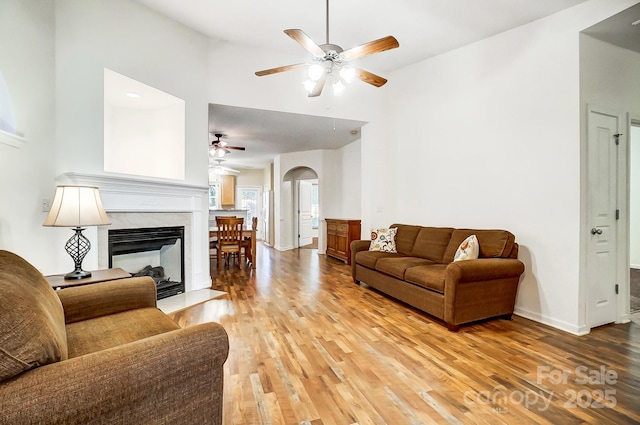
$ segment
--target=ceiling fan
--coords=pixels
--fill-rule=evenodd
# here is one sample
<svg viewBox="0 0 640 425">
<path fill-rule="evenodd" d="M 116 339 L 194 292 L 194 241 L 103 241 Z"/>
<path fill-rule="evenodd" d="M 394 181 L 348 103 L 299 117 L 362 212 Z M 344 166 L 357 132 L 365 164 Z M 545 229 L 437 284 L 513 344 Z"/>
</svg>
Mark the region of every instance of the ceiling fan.
<svg viewBox="0 0 640 425">
<path fill-rule="evenodd" d="M 221 164 L 224 160 L 220 159 L 216 159 L 214 161 L 218 164 L 210 168 L 213 170 L 214 174 L 222 175 L 227 174 L 236 174 L 240 172 L 241 171 L 237 170 L 227 167 L 221 165 Z"/>
<path fill-rule="evenodd" d="M 221 158 L 230 153 L 230 150 L 237 150 L 244 151 L 246 147 L 232 146 L 224 141 L 222 141 L 219 139 L 225 135 L 218 133 L 213 134 L 218 139 L 213 141 L 212 142 L 210 148 L 210 155 L 214 157 Z"/>
<path fill-rule="evenodd" d="M 313 64 L 303 63 L 284 66 L 255 72 L 256 76 L 263 76 L 308 67 L 309 80 L 304 83 L 309 92 L 308 97 L 315 97 L 320 95 L 329 75 L 333 76 L 334 94 L 340 94 L 345 88 L 344 83 L 349 83 L 356 77 L 362 81 L 377 87 L 384 85 L 388 80 L 365 70 L 346 66 L 346 63 L 352 60 L 399 47 L 398 41 L 392 36 L 387 36 L 344 51 L 340 46 L 329 43 L 329 0 L 326 0 L 326 43 L 321 45 L 316 44 L 309 36 L 299 29 L 288 29 L 283 32 L 300 44 L 306 50 L 313 55 Z"/>
</svg>

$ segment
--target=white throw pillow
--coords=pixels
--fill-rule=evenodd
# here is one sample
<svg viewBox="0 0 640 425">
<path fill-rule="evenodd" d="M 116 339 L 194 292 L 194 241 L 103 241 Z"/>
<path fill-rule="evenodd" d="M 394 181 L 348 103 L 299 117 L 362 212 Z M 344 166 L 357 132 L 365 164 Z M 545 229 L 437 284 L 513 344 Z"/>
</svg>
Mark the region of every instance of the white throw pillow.
<svg viewBox="0 0 640 425">
<path fill-rule="evenodd" d="M 378 229 L 371 229 L 371 243 L 369 249 L 371 251 L 377 251 L 395 253 L 397 252 L 396 247 L 395 239 L 397 231 L 397 228 L 382 228 Z"/>
<path fill-rule="evenodd" d="M 459 261 L 477 259 L 479 256 L 479 246 L 478 241 L 476 235 L 471 235 L 462 242 L 456 252 L 453 261 Z"/>
</svg>

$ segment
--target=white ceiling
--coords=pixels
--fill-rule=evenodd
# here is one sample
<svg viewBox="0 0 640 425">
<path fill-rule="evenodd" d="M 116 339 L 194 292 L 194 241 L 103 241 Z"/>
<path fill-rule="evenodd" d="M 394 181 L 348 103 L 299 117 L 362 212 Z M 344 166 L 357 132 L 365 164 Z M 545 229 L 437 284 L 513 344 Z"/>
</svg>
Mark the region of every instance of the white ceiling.
<svg viewBox="0 0 640 425">
<path fill-rule="evenodd" d="M 576 5 L 587 0 L 396 0 L 392 2 L 380 0 L 334 1 L 330 5 L 329 17 L 330 27 L 329 41 L 346 49 L 389 35 L 395 36 L 400 44 L 399 48 L 361 59 L 363 68 L 383 76 L 388 72 L 522 25 Z M 300 28 L 319 44 L 325 43 L 325 0 L 273 0 L 267 1 L 245 0 L 136 0 L 141 3 L 211 38 L 280 51 L 287 57 L 301 52 L 303 48 L 283 33 L 283 29 Z M 335 121 L 336 130 L 328 136 L 319 129 L 333 128 L 333 119 L 228 107 L 221 105 L 211 105 L 209 131 L 221 131 L 229 136 L 226 141 L 231 144 L 247 146 L 247 150 L 230 156 L 226 165 L 242 168 L 262 168 L 278 153 L 345 146 L 355 138 L 347 131 L 358 123 Z M 263 68 L 289 64 L 274 62 Z"/>
<path fill-rule="evenodd" d="M 330 41 L 346 49 L 389 35 L 396 37 L 400 44 L 400 48 L 366 59 L 367 68 L 381 72 L 393 70 L 519 26 L 581 3 L 586 0 L 393 0 L 358 0 L 340 1 L 334 0 L 330 2 Z M 271 0 L 267 1 L 245 0 L 138 0 L 139 2 L 212 38 L 253 46 L 298 53 L 302 48 L 283 33 L 283 29 L 300 28 L 319 44 L 325 43 L 326 4 L 324 0 Z"/>
</svg>

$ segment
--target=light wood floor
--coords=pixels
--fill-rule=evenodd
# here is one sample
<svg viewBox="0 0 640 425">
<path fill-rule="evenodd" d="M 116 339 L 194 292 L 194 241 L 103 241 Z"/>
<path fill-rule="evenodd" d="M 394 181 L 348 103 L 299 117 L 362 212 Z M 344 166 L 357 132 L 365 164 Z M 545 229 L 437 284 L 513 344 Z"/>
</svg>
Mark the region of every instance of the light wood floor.
<svg viewBox="0 0 640 425">
<path fill-rule="evenodd" d="M 513 321 L 497 320 L 465 327 L 458 333 L 452 333 L 428 316 L 370 289 L 353 284 L 348 266 L 308 249 L 280 252 L 260 246 L 257 270 L 232 268 L 218 273 L 212 263 L 213 289 L 226 291 L 229 295 L 173 314 L 174 319 L 183 326 L 209 321 L 222 322 L 230 337 L 230 355 L 225 365 L 224 424 L 301 424 L 306 425 L 363 424 L 611 424 L 640 423 L 640 324 L 634 323 L 601 327 L 582 337 L 577 337 L 516 316 Z"/>
</svg>

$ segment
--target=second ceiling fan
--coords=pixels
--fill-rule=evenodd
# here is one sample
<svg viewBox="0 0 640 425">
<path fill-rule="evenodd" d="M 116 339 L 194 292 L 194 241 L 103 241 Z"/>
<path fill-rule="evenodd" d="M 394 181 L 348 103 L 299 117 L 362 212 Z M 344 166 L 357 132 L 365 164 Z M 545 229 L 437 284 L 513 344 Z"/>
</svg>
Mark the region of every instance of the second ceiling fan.
<svg viewBox="0 0 640 425">
<path fill-rule="evenodd" d="M 211 142 L 210 148 L 210 152 L 211 156 L 219 158 L 223 158 L 226 154 L 230 153 L 230 150 L 239 150 L 244 151 L 245 147 L 236 146 L 232 146 L 225 142 L 219 139 L 225 135 L 220 133 L 215 133 L 214 136 L 218 139 Z"/>
<path fill-rule="evenodd" d="M 387 36 L 344 51 L 340 46 L 329 43 L 329 0 L 326 0 L 326 43 L 319 45 L 300 29 L 288 29 L 283 31 L 313 55 L 313 64 L 303 63 L 268 69 L 256 72 L 256 76 L 263 76 L 301 68 L 309 67 L 308 71 L 310 80 L 304 83 L 311 97 L 315 97 L 320 95 L 328 77 L 333 76 L 334 91 L 338 94 L 345 88 L 343 82 L 348 84 L 355 78 L 377 87 L 384 85 L 387 81 L 386 79 L 363 69 L 349 67 L 345 64 L 352 60 L 399 47 L 398 41 L 392 36 Z"/>
</svg>

